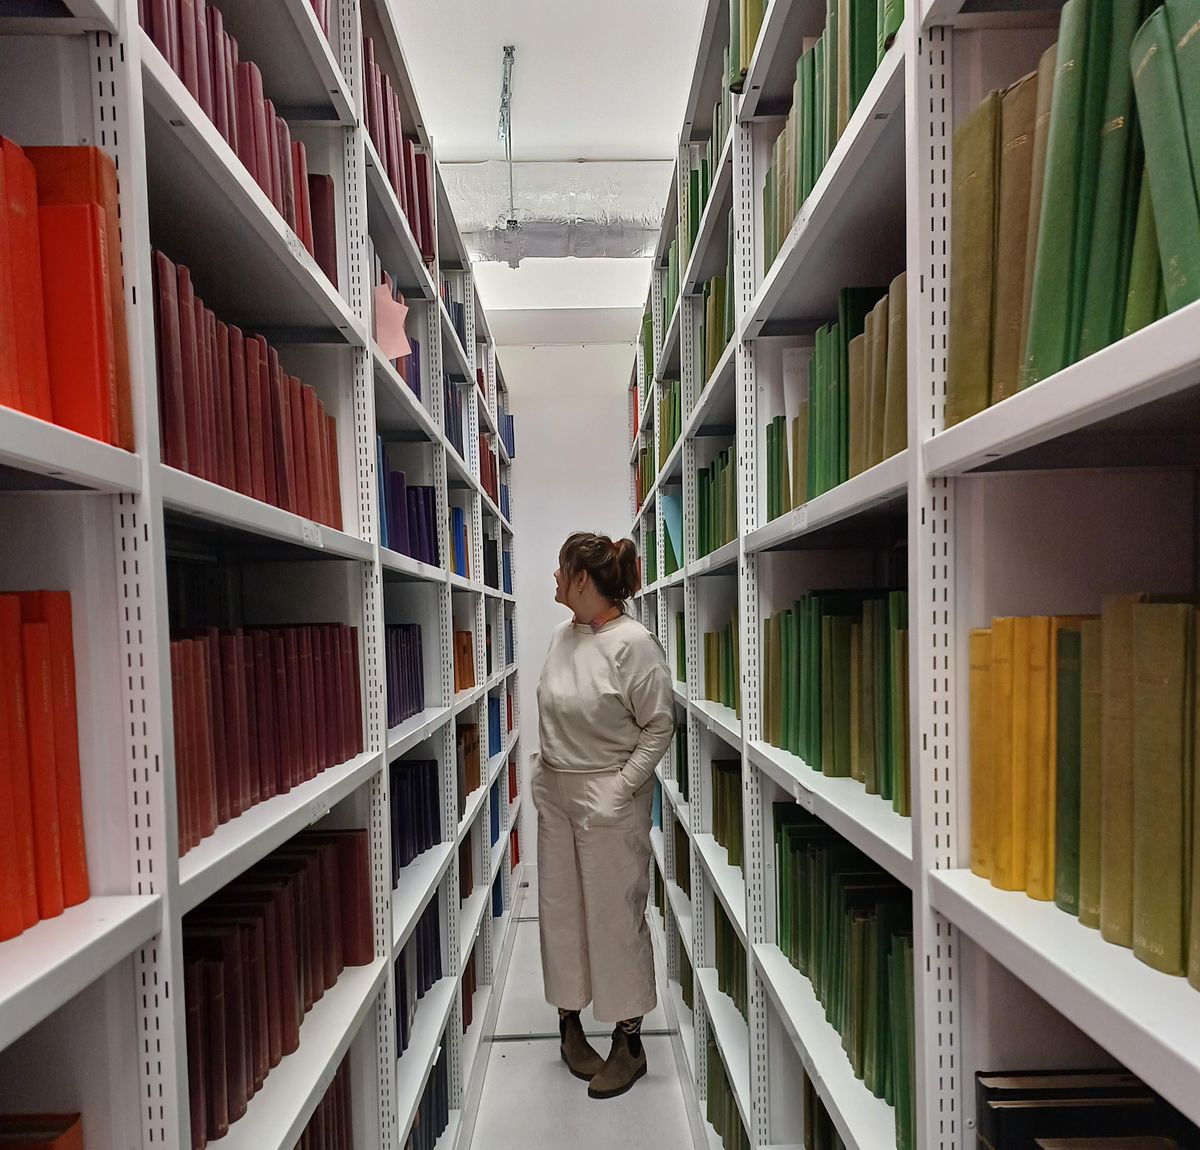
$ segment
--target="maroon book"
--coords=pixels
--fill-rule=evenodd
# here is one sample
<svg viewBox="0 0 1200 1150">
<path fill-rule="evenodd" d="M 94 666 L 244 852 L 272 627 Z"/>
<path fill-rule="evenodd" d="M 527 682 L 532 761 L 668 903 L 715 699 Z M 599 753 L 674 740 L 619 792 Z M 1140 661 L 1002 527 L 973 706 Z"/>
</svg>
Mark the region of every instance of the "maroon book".
<svg viewBox="0 0 1200 1150">
<path fill-rule="evenodd" d="M 273 796 L 281 792 L 280 772 L 278 760 L 274 692 L 274 671 L 269 632 L 259 629 L 250 633 L 249 637 L 253 647 L 254 678 L 253 709 L 256 715 L 256 734 L 259 768 L 264 790 Z"/>
<path fill-rule="evenodd" d="M 283 213 L 283 193 L 281 157 L 279 151 L 278 118 L 273 101 L 265 99 L 263 103 L 264 111 L 264 123 L 267 140 L 267 151 L 270 168 L 270 186 L 267 190 L 272 203 L 278 212 Z"/>
<path fill-rule="evenodd" d="M 155 44 L 167 62 L 176 73 L 180 71 L 179 22 L 178 0 L 150 0 L 150 26 L 149 31 Z"/>
<path fill-rule="evenodd" d="M 396 118 L 394 94 L 390 79 L 386 74 L 382 77 L 383 145 L 381 149 L 382 157 L 386 163 L 388 179 L 398 200 L 402 202 L 403 181 L 400 173 L 401 155 L 400 145 L 401 135 L 400 126 Z"/>
<path fill-rule="evenodd" d="M 317 263 L 335 289 L 339 289 L 334 184 L 331 176 L 309 174 L 308 181 L 314 252 L 314 257 Z"/>
<path fill-rule="evenodd" d="M 235 488 L 243 494 L 253 496 L 254 492 L 251 457 L 249 416 L 250 408 L 246 379 L 245 344 L 243 333 L 235 326 L 230 325 L 227 329 L 231 418 L 232 429 Z"/>
<path fill-rule="evenodd" d="M 222 401 L 218 360 L 218 348 L 215 313 L 210 309 L 205 309 L 205 323 L 206 355 L 210 402 L 207 422 L 210 444 L 210 463 L 213 481 L 228 487 L 233 485 L 226 481 L 226 474 L 232 475 L 231 460 L 227 463 L 223 457 L 222 432 Z"/>
<path fill-rule="evenodd" d="M 222 653 L 219 631 L 216 627 L 208 627 L 206 631 L 204 647 L 207 660 L 212 700 L 212 737 L 215 765 L 215 789 L 218 824 L 223 824 L 231 818 L 229 775 L 229 758 L 227 739 L 227 716 L 223 678 Z M 237 704 L 231 700 L 231 706 Z"/>
<path fill-rule="evenodd" d="M 226 138 L 234 152 L 240 156 L 239 145 L 238 98 L 237 79 L 237 44 L 228 33 L 223 33 L 222 37 L 224 49 L 223 61 L 228 121 L 228 133 Z"/>
<path fill-rule="evenodd" d="M 435 243 L 432 208 L 432 182 L 430 158 L 427 152 L 417 152 L 415 156 L 416 178 L 415 197 L 420 203 L 419 211 L 421 219 L 421 235 L 420 244 L 423 257 L 428 264 L 435 259 Z"/>
<path fill-rule="evenodd" d="M 211 83 L 213 108 L 212 118 L 218 132 L 229 143 L 230 100 L 227 79 L 228 71 L 223 18 L 219 9 L 214 5 L 207 8 L 207 36 L 209 63 L 208 68 Z"/>
<path fill-rule="evenodd" d="M 264 338 L 260 335 L 254 338 L 258 344 L 259 360 L 258 380 L 262 421 L 262 448 L 265 489 L 265 501 L 276 506 L 280 505 L 278 490 L 276 451 L 277 432 L 275 411 L 272 402 L 270 356 L 268 346 Z"/>
<path fill-rule="evenodd" d="M 251 488 L 249 492 L 257 500 L 266 500 L 264 445 L 265 437 L 259 378 L 259 360 L 261 349 L 257 338 L 251 337 L 244 340 L 244 371 L 248 413 L 247 426 L 247 436 L 250 465 Z"/>
<path fill-rule="evenodd" d="M 207 921 L 203 914 L 196 920 L 184 920 L 184 951 L 186 956 L 196 955 L 208 961 L 220 964 L 223 974 L 225 1034 L 225 1062 L 229 1122 L 234 1122 L 245 1113 L 248 1099 L 247 1080 L 247 1056 L 248 1046 L 243 961 L 240 932 L 236 927 Z"/>
<path fill-rule="evenodd" d="M 194 4 L 198 99 L 204 113 L 212 122 L 215 118 L 207 7 L 206 0 L 193 0 Z"/>
<path fill-rule="evenodd" d="M 213 730 L 211 676 L 205 641 L 197 638 L 192 645 L 193 666 L 198 688 L 198 706 L 197 727 L 200 762 L 199 781 L 199 829 L 201 837 L 207 837 L 215 831 L 217 824 L 217 814 L 215 774 L 216 770 L 212 738 Z"/>
<path fill-rule="evenodd" d="M 189 803 L 187 720 L 185 701 L 187 686 L 187 672 L 181 641 L 173 640 L 170 644 L 175 775 L 178 853 L 181 858 L 191 846 L 189 831 L 190 825 Z"/>
<path fill-rule="evenodd" d="M 350 651 L 351 699 L 350 727 L 351 745 L 351 757 L 362 753 L 363 748 L 362 698 L 361 691 L 359 648 L 357 628 L 347 627 Z"/>
<path fill-rule="evenodd" d="M 239 628 L 235 631 L 239 664 L 239 678 L 241 718 L 240 738 L 241 744 L 239 755 L 246 765 L 245 770 L 249 785 L 250 805 L 254 805 L 266 798 L 262 784 L 257 753 L 257 732 L 253 706 L 254 674 L 251 637 Z"/>
<path fill-rule="evenodd" d="M 294 762 L 290 747 L 292 733 L 291 716 L 287 687 L 286 662 L 286 644 L 282 630 L 270 631 L 274 682 L 274 694 L 280 775 L 281 779 L 280 791 L 286 793 L 296 785 L 297 780 L 294 774 Z"/>
<path fill-rule="evenodd" d="M 203 959 L 203 967 L 205 976 L 204 1015 L 206 1038 L 204 1072 L 207 1104 L 207 1138 L 214 1141 L 225 1135 L 229 1128 L 227 1041 L 226 1029 L 227 1011 L 225 999 L 225 982 L 224 965 L 221 960 Z"/>
<path fill-rule="evenodd" d="M 228 782 L 231 817 L 236 817 L 249 808 L 249 785 L 247 775 L 247 768 L 242 756 L 243 703 L 242 698 L 240 661 L 236 636 L 231 633 L 224 633 L 220 637 L 221 655 L 222 685 L 229 704 L 226 709 L 226 742 L 229 753 Z"/>
<path fill-rule="evenodd" d="M 315 778 L 317 771 L 317 761 L 315 741 L 314 706 L 312 671 L 311 628 L 302 626 L 296 628 L 297 662 L 300 709 L 299 735 L 304 779 Z"/>
<path fill-rule="evenodd" d="M 268 122 L 261 73 L 256 64 L 249 63 L 253 106 L 256 177 L 259 185 L 273 204 L 270 137 L 274 135 Z"/>
<path fill-rule="evenodd" d="M 262 960 L 262 984 L 259 990 L 258 973 L 255 974 L 256 993 L 266 994 L 262 1001 L 265 1027 L 260 1036 L 266 1043 L 262 1074 L 279 1063 L 282 1056 L 281 1009 L 279 989 L 280 983 L 280 962 L 278 932 L 278 889 L 249 880 L 240 880 L 209 900 L 218 912 L 252 917 L 257 923 L 254 945 Z M 256 1076 L 261 1086 L 261 1078 L 256 1071 Z"/>
<path fill-rule="evenodd" d="M 283 630 L 286 655 L 285 669 L 289 712 L 292 718 L 288 741 L 291 773 L 294 786 L 307 779 L 301 733 L 302 723 L 300 685 L 300 665 L 296 627 L 288 627 Z"/>
<path fill-rule="evenodd" d="M 327 692 L 324 641 L 325 626 L 314 626 L 309 628 L 312 653 L 313 702 L 316 756 L 316 768 L 319 773 L 334 764 L 330 754 L 330 744 L 327 717 Z"/>
<path fill-rule="evenodd" d="M 237 64 L 235 76 L 236 98 L 237 152 L 244 166 L 255 181 L 261 183 L 258 166 L 258 145 L 256 139 L 256 111 L 253 80 L 254 64 L 247 62 Z"/>
<path fill-rule="evenodd" d="M 193 320 L 196 351 L 195 358 L 195 373 L 197 429 L 195 440 L 198 446 L 199 471 L 195 473 L 208 480 L 215 480 L 210 452 L 209 424 L 210 406 L 212 399 L 209 388 L 207 342 L 207 329 L 204 304 L 199 297 L 193 294 Z"/>
<path fill-rule="evenodd" d="M 268 374 L 273 426 L 273 443 L 276 468 L 277 506 L 294 513 L 297 509 L 295 493 L 294 464 L 292 449 L 292 418 L 290 408 L 290 397 L 275 349 L 271 347 L 268 352 Z"/>
<path fill-rule="evenodd" d="M 295 1051 L 299 1044 L 299 1030 L 303 1015 L 298 976 L 295 894 L 290 884 L 290 875 L 271 869 L 269 857 L 237 882 L 238 897 L 261 899 L 271 903 L 266 918 L 275 925 L 275 966 L 268 965 L 268 1022 L 277 1017 L 277 1026 L 268 1032 L 278 1035 L 278 1059 Z M 272 1066 L 277 1063 L 276 1050 L 271 1047 Z"/>
<path fill-rule="evenodd" d="M 184 379 L 180 332 L 180 312 L 178 298 L 178 274 L 174 264 L 161 252 L 155 251 L 153 262 L 156 290 L 156 323 L 159 383 L 163 414 L 162 426 L 163 458 L 167 465 L 185 471 L 189 469 L 186 434 Z"/>
<path fill-rule="evenodd" d="M 325 477 L 327 470 L 325 463 L 323 447 L 325 440 L 321 405 L 312 387 L 297 382 L 301 399 L 301 409 L 303 413 L 303 432 L 305 447 L 306 473 L 310 517 L 320 522 L 329 523 L 329 516 L 326 504 Z"/>
<path fill-rule="evenodd" d="M 299 234 L 293 166 L 293 154 L 290 131 L 287 122 L 281 117 L 277 117 L 275 124 L 276 132 L 276 160 L 279 166 L 281 181 L 281 200 L 283 217 L 294 233 Z"/>
<path fill-rule="evenodd" d="M 339 899 L 341 915 L 343 958 L 347 966 L 369 965 L 375 958 L 369 863 L 369 841 L 366 829 L 332 831 L 338 849 Z"/>
<path fill-rule="evenodd" d="M 187 1045 L 189 1104 L 192 1150 L 203 1150 L 207 1143 L 206 1096 L 206 1043 L 204 1006 L 205 1002 L 204 968 L 202 958 L 192 958 L 185 961 L 184 968 L 186 1039 Z"/>
<path fill-rule="evenodd" d="M 227 325 L 219 321 L 215 324 L 217 393 L 218 401 L 219 429 L 218 451 L 223 485 L 234 490 L 238 490 L 237 450 L 235 440 L 233 386 L 231 366 L 230 331 Z"/>
<path fill-rule="evenodd" d="M 177 0 L 179 17 L 178 26 L 180 51 L 179 66 L 175 69 L 190 93 L 195 99 L 199 100 L 199 64 L 196 39 L 196 9 L 195 0 Z"/>
<path fill-rule="evenodd" d="M 308 253 L 313 254 L 313 244 L 311 210 L 308 187 L 306 150 L 302 141 L 292 141 L 292 165 L 294 192 L 296 199 L 297 223 L 297 234 Z"/>
<path fill-rule="evenodd" d="M 337 447 L 337 430 L 336 417 L 327 413 L 325 420 L 328 448 L 330 496 L 332 516 L 331 526 L 340 531 L 343 527 L 339 461 Z"/>
<path fill-rule="evenodd" d="M 290 439 L 289 444 L 291 452 L 293 511 L 307 518 L 314 518 L 309 492 L 307 447 L 301 383 L 296 377 L 281 373 L 281 384 L 285 391 L 290 423 Z"/>
<path fill-rule="evenodd" d="M 200 405 L 201 397 L 199 376 L 197 338 L 195 319 L 195 300 L 189 269 L 182 265 L 177 265 L 177 281 L 184 406 L 184 423 L 186 443 L 186 456 L 191 474 L 203 475 L 204 456 Z"/>
</svg>

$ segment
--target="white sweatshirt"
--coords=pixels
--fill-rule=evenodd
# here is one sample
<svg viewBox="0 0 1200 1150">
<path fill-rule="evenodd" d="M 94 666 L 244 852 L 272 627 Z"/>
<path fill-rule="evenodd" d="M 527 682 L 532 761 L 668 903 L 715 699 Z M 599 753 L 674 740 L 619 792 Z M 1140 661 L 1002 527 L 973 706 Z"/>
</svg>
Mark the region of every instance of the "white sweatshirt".
<svg viewBox="0 0 1200 1150">
<path fill-rule="evenodd" d="M 543 764 L 552 769 L 575 772 L 620 769 L 632 793 L 649 780 L 665 753 L 675 730 L 672 679 L 659 641 L 636 620 L 624 614 L 594 630 L 590 624 L 563 623 L 553 632 L 538 689 L 540 754 Z"/>
</svg>

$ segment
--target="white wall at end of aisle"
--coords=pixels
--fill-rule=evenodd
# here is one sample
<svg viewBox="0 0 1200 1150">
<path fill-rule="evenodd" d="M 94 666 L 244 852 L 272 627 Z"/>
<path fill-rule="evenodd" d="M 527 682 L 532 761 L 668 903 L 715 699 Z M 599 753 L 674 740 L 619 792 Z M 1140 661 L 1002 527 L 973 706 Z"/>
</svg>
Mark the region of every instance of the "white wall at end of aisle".
<svg viewBox="0 0 1200 1150">
<path fill-rule="evenodd" d="M 605 532 L 617 537 L 626 533 L 628 517 L 627 440 L 627 384 L 631 344 L 600 344 L 583 346 L 504 347 L 500 352 L 514 416 L 520 426 L 518 447 L 520 466 L 513 468 L 513 500 L 518 511 L 517 548 L 520 558 L 516 567 L 514 591 L 522 608 L 518 615 L 518 648 L 521 660 L 521 694 L 523 779 L 528 787 L 528 755 L 537 748 L 537 684 L 550 633 L 565 615 L 553 602 L 553 575 L 561 542 L 574 530 Z M 522 808 L 521 858 L 536 858 L 536 820 L 530 800 Z"/>
</svg>

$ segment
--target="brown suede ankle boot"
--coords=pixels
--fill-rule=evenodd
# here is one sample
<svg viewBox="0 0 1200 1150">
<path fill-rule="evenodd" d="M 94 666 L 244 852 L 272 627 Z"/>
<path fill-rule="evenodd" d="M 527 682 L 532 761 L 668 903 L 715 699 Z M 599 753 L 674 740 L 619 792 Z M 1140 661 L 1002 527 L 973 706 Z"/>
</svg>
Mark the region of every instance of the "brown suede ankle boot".
<svg viewBox="0 0 1200 1150">
<path fill-rule="evenodd" d="M 628 1034 L 619 1027 L 614 1030 L 610 1054 L 600 1070 L 590 1081 L 588 1092 L 590 1097 L 598 1099 L 614 1098 L 627 1092 L 636 1081 L 647 1073 L 647 1061 L 640 1034 Z"/>
<path fill-rule="evenodd" d="M 574 1013 L 560 1019 L 560 1048 L 562 1059 L 567 1065 L 572 1075 L 584 1081 L 589 1081 L 604 1067 L 604 1061 L 595 1049 L 589 1044 L 583 1030 L 579 1014 Z"/>
</svg>

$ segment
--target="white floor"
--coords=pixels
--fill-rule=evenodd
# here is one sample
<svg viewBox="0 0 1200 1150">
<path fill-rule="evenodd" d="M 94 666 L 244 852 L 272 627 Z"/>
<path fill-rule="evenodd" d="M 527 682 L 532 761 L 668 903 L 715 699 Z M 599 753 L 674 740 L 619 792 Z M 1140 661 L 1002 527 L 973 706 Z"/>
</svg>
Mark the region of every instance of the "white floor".
<svg viewBox="0 0 1200 1150">
<path fill-rule="evenodd" d="M 493 1035 L 487 1042 L 488 1058 L 472 1136 L 461 1141 L 458 1150 L 557 1150 L 565 1144 L 573 1150 L 608 1150 L 617 1146 L 652 1147 L 656 1150 L 693 1150 L 693 1142 L 667 1020 L 661 1006 L 645 1019 L 644 1030 L 649 1072 L 629 1093 L 615 1100 L 598 1101 L 588 1098 L 586 1084 L 572 1077 L 560 1059 L 556 1011 L 544 1001 L 538 939 L 536 869 L 526 868 L 526 882 L 514 927 L 515 939 Z M 588 1011 L 583 1022 L 600 1054 L 606 1054 L 611 1027 L 597 1023 Z M 659 969 L 660 997 L 666 980 Z"/>
</svg>

